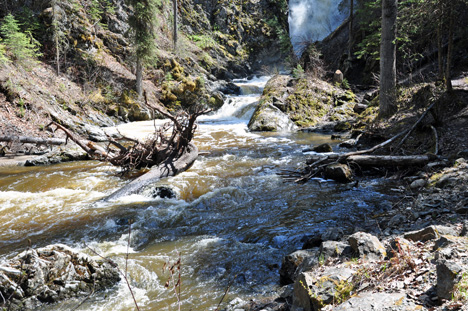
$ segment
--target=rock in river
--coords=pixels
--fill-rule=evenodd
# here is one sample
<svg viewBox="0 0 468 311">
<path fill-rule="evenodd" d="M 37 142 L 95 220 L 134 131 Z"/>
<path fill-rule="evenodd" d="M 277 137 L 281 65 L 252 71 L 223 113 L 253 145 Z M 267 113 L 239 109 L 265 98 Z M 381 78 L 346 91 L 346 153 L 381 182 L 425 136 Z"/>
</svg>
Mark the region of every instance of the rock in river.
<svg viewBox="0 0 468 311">
<path fill-rule="evenodd" d="M 325 172 L 325 178 L 334 180 L 340 182 L 346 183 L 352 181 L 352 172 L 348 165 L 339 163 L 335 163 L 337 164 L 331 164 L 326 167 Z"/>
</svg>

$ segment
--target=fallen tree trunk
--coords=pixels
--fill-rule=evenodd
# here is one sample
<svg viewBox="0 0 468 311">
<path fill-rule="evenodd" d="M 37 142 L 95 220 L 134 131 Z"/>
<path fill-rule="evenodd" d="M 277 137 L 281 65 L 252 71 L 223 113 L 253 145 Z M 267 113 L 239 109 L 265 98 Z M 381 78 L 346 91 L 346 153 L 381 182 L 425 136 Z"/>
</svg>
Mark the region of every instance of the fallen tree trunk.
<svg viewBox="0 0 468 311">
<path fill-rule="evenodd" d="M 431 161 L 432 161 L 438 158 L 432 155 L 423 155 L 401 156 L 375 155 L 353 155 L 346 158 L 346 161 L 349 162 L 355 163 L 361 166 L 403 166 L 424 165 Z"/>
<path fill-rule="evenodd" d="M 92 157 L 93 157 L 97 156 L 102 158 L 106 158 L 109 156 L 108 152 L 101 147 L 94 143 L 90 141 L 82 141 L 67 129 L 63 126 L 56 122 L 51 122 L 47 127 L 54 125 L 58 128 L 62 130 L 67 136 L 67 138 L 69 138 Z"/>
<path fill-rule="evenodd" d="M 118 198 L 132 194 L 136 194 L 143 190 L 145 186 L 155 182 L 162 178 L 166 177 L 173 176 L 190 168 L 198 156 L 198 148 L 193 143 L 189 143 L 184 153 L 177 158 L 171 157 L 159 165 L 152 167 L 149 171 L 118 190 L 102 200 L 105 202 L 118 199 Z"/>
<path fill-rule="evenodd" d="M 338 162 L 342 163 L 351 162 L 355 163 L 359 165 L 368 166 L 400 166 L 421 165 L 426 164 L 431 161 L 437 160 L 438 157 L 435 155 L 421 155 L 401 156 L 379 155 L 346 155 L 335 153 L 324 155 L 314 155 L 307 159 L 306 164 L 312 167 L 316 167 L 318 164 L 322 164 L 325 160 L 327 164 L 334 162 Z"/>
<path fill-rule="evenodd" d="M 0 141 L 5 142 L 29 143 L 41 145 L 61 145 L 66 143 L 66 139 L 52 138 L 41 138 L 37 137 L 19 136 L 0 136 Z"/>
</svg>

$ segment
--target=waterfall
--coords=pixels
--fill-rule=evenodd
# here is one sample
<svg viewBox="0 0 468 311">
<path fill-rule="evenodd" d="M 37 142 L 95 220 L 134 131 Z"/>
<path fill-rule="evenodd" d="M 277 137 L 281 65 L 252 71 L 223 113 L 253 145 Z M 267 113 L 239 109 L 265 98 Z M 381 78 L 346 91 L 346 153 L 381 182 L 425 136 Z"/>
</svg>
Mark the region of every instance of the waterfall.
<svg viewBox="0 0 468 311">
<path fill-rule="evenodd" d="M 343 22 L 347 15 L 347 0 L 289 0 L 289 28 L 291 41 L 296 55 L 300 56 L 307 43 L 322 40 L 332 32 Z"/>
</svg>

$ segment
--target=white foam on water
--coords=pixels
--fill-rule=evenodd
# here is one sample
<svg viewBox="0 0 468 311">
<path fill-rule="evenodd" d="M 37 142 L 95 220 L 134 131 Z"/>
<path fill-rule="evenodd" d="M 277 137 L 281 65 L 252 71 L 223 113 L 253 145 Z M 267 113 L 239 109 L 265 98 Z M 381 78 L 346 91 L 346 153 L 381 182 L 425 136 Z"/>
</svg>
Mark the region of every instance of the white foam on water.
<svg viewBox="0 0 468 311">
<path fill-rule="evenodd" d="M 209 245 L 220 242 L 224 239 L 217 237 L 208 237 L 210 238 L 205 238 L 197 242 L 193 245 L 195 249 L 196 248 L 204 248 L 208 246 Z"/>
<path fill-rule="evenodd" d="M 123 234 L 118 241 L 107 241 L 101 242 L 93 241 L 87 244 L 88 247 L 81 250 L 87 253 L 91 256 L 96 257 L 96 253 L 103 257 L 109 257 L 113 256 L 124 255 L 128 253 L 131 254 L 136 252 L 132 247 L 128 247 L 128 234 Z"/>
<path fill-rule="evenodd" d="M 124 196 L 119 198 L 112 202 L 126 204 L 131 203 L 146 202 L 150 202 L 155 200 L 154 198 L 148 197 L 141 194 L 129 194 L 131 195 Z"/>
<path fill-rule="evenodd" d="M 91 191 L 79 189 L 58 188 L 43 192 L 31 192 L 9 191 L 0 191 L 0 211 L 5 210 L 14 206 L 14 207 L 23 211 L 26 211 L 32 208 L 35 210 L 43 210 L 42 212 L 49 212 L 59 207 L 63 207 L 65 203 L 72 203 L 75 201 L 78 203 L 82 203 L 83 201 L 90 202 L 94 201 L 104 196 L 104 193 L 97 191 Z M 76 205 L 72 204 L 73 209 L 78 207 Z"/>
<path fill-rule="evenodd" d="M 241 115 L 239 119 L 238 113 L 246 107 L 255 103 L 258 101 L 258 94 L 254 94 L 252 95 L 248 95 L 232 97 L 227 98 L 224 105 L 218 110 L 214 113 L 210 115 L 200 116 L 199 119 L 200 122 L 212 121 L 235 122 L 240 122 L 240 120 L 244 120 L 242 123 L 248 122 L 247 118 L 243 119 Z M 244 117 L 250 117 L 249 115 Z"/>
</svg>

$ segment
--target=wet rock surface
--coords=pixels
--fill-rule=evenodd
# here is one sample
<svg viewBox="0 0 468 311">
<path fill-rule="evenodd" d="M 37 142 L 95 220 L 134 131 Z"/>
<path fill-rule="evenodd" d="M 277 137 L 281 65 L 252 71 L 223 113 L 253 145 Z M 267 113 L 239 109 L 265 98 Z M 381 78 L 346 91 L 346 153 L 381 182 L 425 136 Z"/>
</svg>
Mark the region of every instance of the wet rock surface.
<svg viewBox="0 0 468 311">
<path fill-rule="evenodd" d="M 116 265 L 112 265 L 108 262 L 99 262 L 85 254 L 79 253 L 64 245 L 57 244 L 37 249 L 29 249 L 21 253 L 9 261 L 0 264 L 0 292 L 4 298 L 3 302 L 0 302 L 0 306 L 10 310 L 33 310 L 44 304 L 53 303 L 74 297 L 87 296 L 94 292 L 111 288 L 121 279 Z"/>
<path fill-rule="evenodd" d="M 352 172 L 348 165 L 339 163 L 334 163 L 336 164 L 332 164 L 328 165 L 325 169 L 324 176 L 327 179 L 331 179 L 340 182 L 345 183 L 353 181 Z"/>
<path fill-rule="evenodd" d="M 338 228 L 332 228 L 321 234 L 315 234 L 306 238 L 303 243 L 308 252 L 300 251 L 285 257 L 280 269 L 282 280 L 294 281 L 294 291 L 288 292 L 285 287 L 272 300 L 287 310 L 468 310 L 468 222 L 465 210 L 468 210 L 468 202 L 466 193 L 468 166 L 465 159 L 457 159 L 451 167 L 434 169 L 430 164 L 431 171 L 418 173 L 405 184 L 391 190 L 400 194 L 400 199 L 387 208 L 384 213 L 373 215 L 370 219 L 356 227 L 356 233 L 346 235 Z M 243 310 L 261 310 L 246 306 Z M 414 187 L 413 181 L 418 181 L 418 188 Z M 297 259 L 300 253 L 300 263 Z"/>
<path fill-rule="evenodd" d="M 259 127 L 257 124 L 262 120 L 267 120 L 274 110 L 276 114 L 281 114 L 298 128 L 307 131 L 324 130 L 329 129 L 333 130 L 337 124 L 347 124 L 346 130 L 350 129 L 350 120 L 354 120 L 355 114 L 353 107 L 355 104 L 356 98 L 355 94 L 350 91 L 346 91 L 321 80 L 304 77 L 300 78 L 294 78 L 284 75 L 275 75 L 270 79 L 265 88 L 259 104 L 249 123 L 249 129 L 259 131 L 280 131 L 272 125 L 268 127 Z"/>
</svg>

